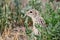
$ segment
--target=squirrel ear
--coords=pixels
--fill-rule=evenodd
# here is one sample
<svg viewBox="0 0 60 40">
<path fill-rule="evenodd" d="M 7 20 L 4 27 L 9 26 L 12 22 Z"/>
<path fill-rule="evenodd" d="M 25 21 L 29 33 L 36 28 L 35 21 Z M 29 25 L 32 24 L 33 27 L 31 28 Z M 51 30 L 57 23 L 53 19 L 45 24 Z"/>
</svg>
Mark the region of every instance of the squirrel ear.
<svg viewBox="0 0 60 40">
<path fill-rule="evenodd" d="M 34 14 L 39 15 L 39 12 L 37 11 L 34 12 L 36 13 Z"/>
<path fill-rule="evenodd" d="M 36 17 L 38 15 L 36 11 L 33 13 L 34 17 Z"/>
</svg>

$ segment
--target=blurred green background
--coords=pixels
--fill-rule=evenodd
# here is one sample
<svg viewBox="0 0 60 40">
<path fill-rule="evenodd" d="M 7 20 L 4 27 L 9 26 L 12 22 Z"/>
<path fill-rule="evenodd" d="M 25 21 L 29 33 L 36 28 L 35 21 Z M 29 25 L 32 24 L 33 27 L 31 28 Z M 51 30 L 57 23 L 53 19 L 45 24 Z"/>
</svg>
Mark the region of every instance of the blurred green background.
<svg viewBox="0 0 60 40">
<path fill-rule="evenodd" d="M 27 32 L 26 30 L 27 34 L 27 36 L 28 34 L 30 38 L 28 39 L 31 40 L 31 36 L 32 38 L 31 34 L 31 30 L 28 30 L 28 26 L 31 26 L 32 25 L 32 21 L 31 18 L 27 17 L 25 17 L 25 13 L 30 9 L 35 9 L 39 11 L 40 12 L 40 16 L 41 14 L 42 16 L 46 22 L 47 26 L 46 28 L 42 28 L 39 26 L 37 26 L 37 28 L 40 32 L 41 30 L 41 35 L 37 36 L 38 39 L 36 40 L 60 40 L 60 2 L 59 1 L 51 0 L 44 0 L 46 1 L 42 0 L 44 1 L 40 0 L 0 0 L 0 33 L 2 33 L 5 27 L 6 28 L 13 27 L 11 28 L 15 27 L 13 25 L 17 26 L 17 25 L 20 26 L 26 26 Z M 31 24 L 29 24 L 30 21 Z M 28 18 L 27 20 L 25 19 Z M 16 24 L 16 25 L 15 25 L 15 24 Z"/>
</svg>

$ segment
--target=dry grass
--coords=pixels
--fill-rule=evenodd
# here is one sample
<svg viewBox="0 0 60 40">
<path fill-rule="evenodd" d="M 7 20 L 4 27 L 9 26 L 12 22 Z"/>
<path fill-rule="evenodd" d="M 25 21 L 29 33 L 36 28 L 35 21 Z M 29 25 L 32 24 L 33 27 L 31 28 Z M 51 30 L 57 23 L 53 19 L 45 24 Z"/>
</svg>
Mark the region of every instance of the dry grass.
<svg viewBox="0 0 60 40">
<path fill-rule="evenodd" d="M 0 38 L 0 40 L 21 40 L 19 39 L 27 40 L 25 32 L 22 32 L 19 31 L 20 29 L 19 30 L 15 32 L 14 32 L 12 28 L 8 28 L 8 29 L 5 28 L 3 33 L 2 34 Z M 23 31 L 22 28 L 21 29 Z M 16 27 L 16 29 L 17 29 L 17 28 Z"/>
</svg>

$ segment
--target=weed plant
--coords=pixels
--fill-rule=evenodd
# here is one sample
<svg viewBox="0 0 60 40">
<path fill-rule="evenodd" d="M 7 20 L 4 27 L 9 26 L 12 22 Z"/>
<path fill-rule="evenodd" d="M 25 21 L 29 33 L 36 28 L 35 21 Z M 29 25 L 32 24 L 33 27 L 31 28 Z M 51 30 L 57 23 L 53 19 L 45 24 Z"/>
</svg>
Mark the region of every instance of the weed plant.
<svg viewBox="0 0 60 40">
<path fill-rule="evenodd" d="M 32 31 L 31 30 L 28 30 L 28 23 L 27 23 L 28 19 L 31 20 L 31 19 L 29 19 L 29 17 L 26 17 L 24 16 L 27 11 L 28 10 L 33 8 L 37 10 L 40 12 L 40 15 L 42 15 L 43 18 L 44 18 L 45 21 L 46 21 L 47 27 L 46 28 L 42 28 L 41 26 L 38 25 L 36 27 L 41 33 L 39 36 L 37 36 L 37 40 L 60 40 L 60 6 L 58 4 L 57 7 L 56 7 L 57 9 L 54 10 L 54 9 L 51 7 L 50 2 L 49 3 L 46 3 L 46 5 L 45 5 L 45 9 L 44 9 L 45 11 L 42 10 L 41 6 L 42 6 L 42 4 L 40 0 L 30 0 L 26 7 L 23 8 L 21 6 L 20 0 L 13 0 L 13 1 L 11 0 L 12 1 L 12 4 L 11 5 L 9 5 L 9 2 L 7 2 L 7 0 L 0 0 L 0 32 L 2 32 L 4 30 L 4 28 L 7 28 L 7 27 L 13 27 L 12 24 L 15 22 L 18 23 L 19 25 L 25 25 L 26 26 L 26 34 L 28 34 L 29 37 L 29 40 L 33 40 L 31 39 L 34 35 L 31 34 Z M 28 18 L 27 21 L 26 18 Z M 21 20 L 23 20 L 21 21 Z M 43 12 L 44 12 L 44 13 Z M 10 26 L 11 25 L 11 26 Z M 32 35 L 32 36 L 31 35 Z"/>
</svg>

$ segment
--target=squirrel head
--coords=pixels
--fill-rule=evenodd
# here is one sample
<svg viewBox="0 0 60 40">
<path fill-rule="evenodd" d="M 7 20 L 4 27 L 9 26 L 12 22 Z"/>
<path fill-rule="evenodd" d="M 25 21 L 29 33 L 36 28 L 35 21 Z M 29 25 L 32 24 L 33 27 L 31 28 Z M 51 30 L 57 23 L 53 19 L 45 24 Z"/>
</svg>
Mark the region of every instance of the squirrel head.
<svg viewBox="0 0 60 40">
<path fill-rule="evenodd" d="M 39 16 L 39 12 L 37 10 L 33 9 L 32 9 L 28 11 L 27 11 L 26 15 L 32 18 L 36 18 L 34 17 Z"/>
</svg>

